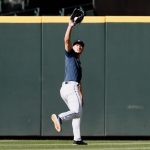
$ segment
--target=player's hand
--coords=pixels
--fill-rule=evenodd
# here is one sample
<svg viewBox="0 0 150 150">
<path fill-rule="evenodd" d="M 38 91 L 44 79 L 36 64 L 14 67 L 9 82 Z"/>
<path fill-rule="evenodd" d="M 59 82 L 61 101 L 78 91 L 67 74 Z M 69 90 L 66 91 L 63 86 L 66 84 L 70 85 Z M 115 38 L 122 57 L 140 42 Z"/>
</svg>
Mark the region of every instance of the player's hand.
<svg viewBox="0 0 150 150">
<path fill-rule="evenodd" d="M 70 19 L 74 24 L 74 26 L 80 23 L 81 23 L 84 18 L 84 12 L 81 8 L 79 9 L 80 8 L 75 8 L 72 13 L 70 17 Z"/>
<path fill-rule="evenodd" d="M 69 26 L 72 27 L 76 26 L 75 25 L 75 24 L 71 19 L 69 22 Z"/>
</svg>

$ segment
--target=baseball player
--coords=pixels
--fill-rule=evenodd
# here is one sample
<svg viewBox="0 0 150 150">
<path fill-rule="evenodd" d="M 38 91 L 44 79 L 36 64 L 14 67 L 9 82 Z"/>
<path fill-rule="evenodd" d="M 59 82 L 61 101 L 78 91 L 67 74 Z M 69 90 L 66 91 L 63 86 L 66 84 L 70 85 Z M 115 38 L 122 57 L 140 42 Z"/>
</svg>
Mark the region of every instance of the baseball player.
<svg viewBox="0 0 150 150">
<path fill-rule="evenodd" d="M 72 45 L 71 40 L 71 33 L 74 27 L 75 27 L 75 23 L 71 20 L 70 20 L 64 37 L 65 53 L 65 73 L 64 82 L 63 82 L 60 90 L 60 94 L 62 98 L 68 107 L 69 109 L 68 111 L 58 114 L 59 115 L 53 114 L 51 115 L 51 119 L 53 123 L 56 130 L 56 131 L 61 132 L 61 130 L 62 122 L 68 120 L 72 120 L 72 125 L 73 133 L 74 137 L 73 144 L 80 145 L 86 145 L 88 144 L 84 142 L 81 137 L 80 128 L 81 117 L 82 113 L 83 103 L 83 97 L 81 81 L 82 75 L 82 70 L 81 66 L 80 57 L 82 53 L 84 50 L 84 42 L 80 40 L 75 41 Z"/>
</svg>

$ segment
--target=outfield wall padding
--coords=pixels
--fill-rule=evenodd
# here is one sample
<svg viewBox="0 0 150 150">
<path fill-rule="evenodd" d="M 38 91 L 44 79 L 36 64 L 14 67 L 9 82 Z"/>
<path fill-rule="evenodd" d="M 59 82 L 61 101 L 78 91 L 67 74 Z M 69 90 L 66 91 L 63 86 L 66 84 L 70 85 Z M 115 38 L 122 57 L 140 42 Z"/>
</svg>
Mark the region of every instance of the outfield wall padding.
<svg viewBox="0 0 150 150">
<path fill-rule="evenodd" d="M 150 47 L 149 43 L 150 35 L 150 17 L 120 17 L 93 17 L 85 17 L 82 24 L 76 26 L 72 33 L 72 40 L 81 39 L 85 42 L 85 50 L 81 58 L 83 69 L 83 86 L 85 105 L 84 105 L 81 129 L 83 136 L 145 136 L 150 135 L 149 127 L 150 123 L 148 115 L 150 111 L 149 107 L 150 91 L 150 74 L 149 67 L 150 61 L 149 57 L 150 53 L 149 51 Z M 69 17 L 19 17 L 0 17 L 0 94 L 0 116 L 1 120 L 0 127 L 0 136 L 72 136 L 72 130 L 71 121 L 63 122 L 63 132 L 58 134 L 55 130 L 49 116 L 53 113 L 59 113 L 67 110 L 66 106 L 62 100 L 59 92 L 64 76 L 64 45 L 63 40 Z"/>
</svg>

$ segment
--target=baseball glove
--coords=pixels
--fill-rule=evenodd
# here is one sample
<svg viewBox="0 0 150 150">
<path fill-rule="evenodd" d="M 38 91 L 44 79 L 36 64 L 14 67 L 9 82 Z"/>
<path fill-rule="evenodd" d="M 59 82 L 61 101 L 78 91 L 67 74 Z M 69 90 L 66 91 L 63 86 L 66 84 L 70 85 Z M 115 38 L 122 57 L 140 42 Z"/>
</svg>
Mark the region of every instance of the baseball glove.
<svg viewBox="0 0 150 150">
<path fill-rule="evenodd" d="M 72 13 L 70 17 L 71 21 L 75 24 L 74 25 L 81 23 L 84 18 L 84 11 L 80 9 L 76 8 L 75 8 Z"/>
</svg>

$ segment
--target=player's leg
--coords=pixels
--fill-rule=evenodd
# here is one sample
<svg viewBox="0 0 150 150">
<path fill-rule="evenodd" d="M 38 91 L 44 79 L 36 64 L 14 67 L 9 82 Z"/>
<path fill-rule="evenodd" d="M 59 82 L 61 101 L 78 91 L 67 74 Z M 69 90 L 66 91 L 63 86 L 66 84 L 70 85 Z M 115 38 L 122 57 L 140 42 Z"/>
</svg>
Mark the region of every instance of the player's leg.
<svg viewBox="0 0 150 150">
<path fill-rule="evenodd" d="M 57 132 L 60 132 L 61 130 L 61 126 L 62 122 L 61 118 L 57 115 L 56 114 L 52 114 L 51 117 L 51 119 Z M 66 89 L 62 86 L 60 90 L 60 94 L 62 98 L 66 104 L 67 106 L 67 102 L 65 97 L 66 93 L 66 90 L 63 89 Z"/>
<path fill-rule="evenodd" d="M 60 132 L 61 130 L 62 119 L 63 120 L 70 120 L 74 118 L 78 118 L 79 116 L 79 107 L 78 100 L 76 100 L 76 96 L 73 86 L 71 85 L 69 86 L 68 84 L 67 86 L 63 85 L 60 90 L 60 94 L 62 98 L 68 107 L 69 109 L 69 111 L 65 112 L 62 113 L 58 115 L 54 114 L 51 115 L 51 119 L 54 124 L 54 126 L 56 130 L 56 131 Z"/>
<path fill-rule="evenodd" d="M 61 120 L 56 114 L 52 114 L 51 117 L 51 119 L 54 124 L 54 126 L 57 132 L 61 132 Z"/>
<path fill-rule="evenodd" d="M 77 88 L 77 90 L 75 92 L 76 101 L 78 101 L 78 107 L 79 105 L 78 109 L 80 110 L 78 110 L 80 114 L 80 118 L 75 118 L 72 120 L 72 124 L 74 139 L 74 141 L 81 141 L 80 125 L 81 121 L 82 111 L 82 106 L 81 102 L 82 100 L 79 92 Z"/>
<path fill-rule="evenodd" d="M 74 141 L 80 141 L 81 139 L 80 127 L 80 123 L 81 119 L 80 118 L 76 118 L 72 120 L 72 126 L 74 138 Z"/>
<path fill-rule="evenodd" d="M 62 98 L 68 107 L 69 109 L 69 111 L 61 113 L 60 115 L 59 113 L 59 117 L 63 120 L 70 120 L 74 118 L 79 118 L 80 116 L 80 105 L 81 101 L 79 95 L 77 94 L 78 88 L 77 84 L 66 84 L 68 85 L 63 85 L 60 91 L 60 94 Z"/>
<path fill-rule="evenodd" d="M 56 130 L 59 132 L 61 131 L 61 122 L 59 121 L 66 120 L 70 120 L 76 118 L 80 118 L 81 110 L 82 106 L 81 105 L 81 98 L 78 91 L 78 87 L 77 85 L 71 86 L 73 85 L 68 85 L 66 86 L 62 86 L 61 91 L 60 89 L 61 96 L 64 101 L 68 107 L 69 109 L 69 111 L 61 113 L 57 116 L 54 114 L 51 116 L 51 118 L 54 124 Z"/>
<path fill-rule="evenodd" d="M 75 91 L 73 92 L 69 95 L 66 103 L 69 109 L 69 111 L 65 112 L 59 114 L 59 117 L 63 120 L 70 120 L 76 118 L 80 118 L 80 105 L 81 107 L 80 100 L 81 102 L 80 97 L 78 97 L 76 92 Z"/>
</svg>

